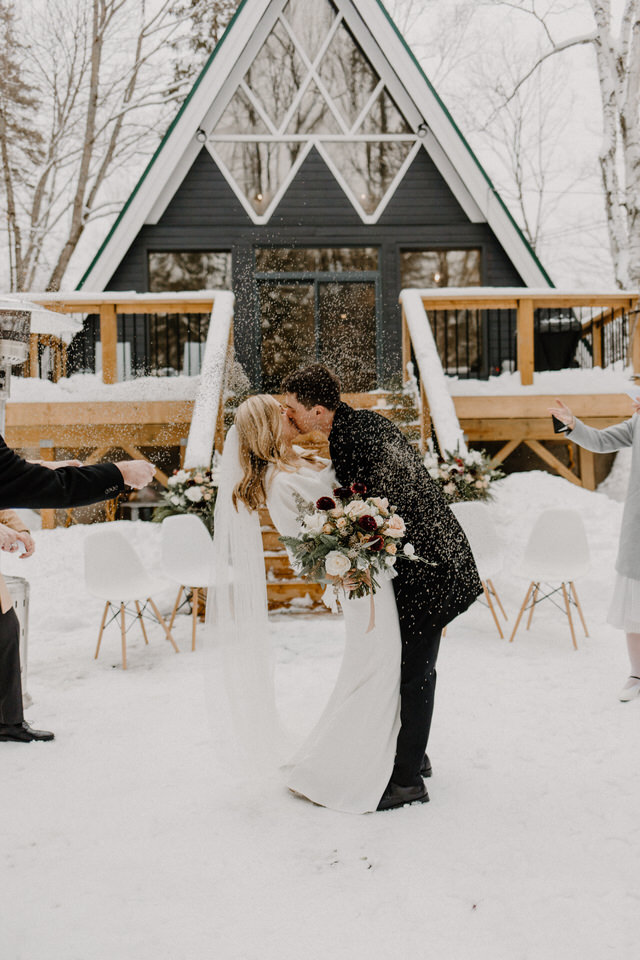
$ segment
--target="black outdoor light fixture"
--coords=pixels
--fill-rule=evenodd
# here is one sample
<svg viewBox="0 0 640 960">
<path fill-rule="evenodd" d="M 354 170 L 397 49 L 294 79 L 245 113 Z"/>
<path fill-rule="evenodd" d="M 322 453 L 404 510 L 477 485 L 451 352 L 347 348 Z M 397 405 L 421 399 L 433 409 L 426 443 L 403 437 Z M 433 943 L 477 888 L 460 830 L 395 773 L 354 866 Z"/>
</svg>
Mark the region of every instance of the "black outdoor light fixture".
<svg viewBox="0 0 640 960">
<path fill-rule="evenodd" d="M 207 138 L 207 134 L 202 128 L 198 128 L 196 134 L 196 138 L 198 142 L 202 143 L 206 142 Z"/>
<path fill-rule="evenodd" d="M 422 121 L 417 128 L 416 133 L 419 138 L 423 139 L 427 136 L 428 132 L 428 127 L 425 121 Z"/>
</svg>

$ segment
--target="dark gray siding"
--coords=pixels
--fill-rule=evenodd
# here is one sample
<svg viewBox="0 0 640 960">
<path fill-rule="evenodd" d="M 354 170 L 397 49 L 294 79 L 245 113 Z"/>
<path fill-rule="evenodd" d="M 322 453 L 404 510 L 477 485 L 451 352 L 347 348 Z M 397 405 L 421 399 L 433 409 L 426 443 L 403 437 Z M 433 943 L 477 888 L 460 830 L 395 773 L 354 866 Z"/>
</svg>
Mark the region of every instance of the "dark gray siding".
<svg viewBox="0 0 640 960">
<path fill-rule="evenodd" d="M 236 295 L 236 345 L 240 361 L 257 382 L 259 330 L 255 314 L 252 248 L 257 244 L 284 245 L 367 245 L 380 247 L 382 278 L 382 309 L 381 364 L 384 376 L 400 368 L 400 319 L 397 298 L 400 287 L 399 252 L 404 247 L 481 247 L 484 285 L 520 286 L 524 283 L 488 225 L 471 223 L 424 149 L 420 151 L 376 225 L 365 225 L 316 150 L 312 150 L 268 224 L 256 228 L 204 147 L 157 224 L 143 226 L 106 288 L 148 290 L 147 253 L 156 250 L 232 250 L 234 287 Z"/>
</svg>

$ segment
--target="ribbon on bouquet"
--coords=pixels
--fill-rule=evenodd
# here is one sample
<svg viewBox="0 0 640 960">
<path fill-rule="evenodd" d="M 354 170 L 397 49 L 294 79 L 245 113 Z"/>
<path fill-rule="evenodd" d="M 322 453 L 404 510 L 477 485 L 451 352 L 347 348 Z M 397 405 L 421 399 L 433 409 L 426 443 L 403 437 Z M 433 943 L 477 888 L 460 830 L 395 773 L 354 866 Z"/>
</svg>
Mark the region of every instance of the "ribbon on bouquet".
<svg viewBox="0 0 640 960">
<path fill-rule="evenodd" d="M 375 609 L 374 596 L 372 591 L 369 595 L 370 601 L 370 610 L 369 623 L 366 632 L 367 633 L 371 632 L 375 627 Z"/>
</svg>

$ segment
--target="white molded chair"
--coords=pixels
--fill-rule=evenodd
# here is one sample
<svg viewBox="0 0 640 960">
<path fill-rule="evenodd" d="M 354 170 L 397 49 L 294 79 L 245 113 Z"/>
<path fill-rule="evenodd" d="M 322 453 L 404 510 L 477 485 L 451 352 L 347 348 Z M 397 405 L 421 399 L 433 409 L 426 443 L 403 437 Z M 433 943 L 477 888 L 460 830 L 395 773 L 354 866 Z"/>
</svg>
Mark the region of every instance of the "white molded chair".
<svg viewBox="0 0 640 960">
<path fill-rule="evenodd" d="M 207 585 L 209 576 L 209 563 L 212 540 L 207 528 L 200 518 L 192 514 L 169 516 L 162 523 L 162 556 L 164 571 L 167 577 L 180 585 L 169 624 L 171 630 L 178 611 L 183 590 L 191 593 L 192 619 L 192 650 L 195 650 L 199 594 L 200 589 Z"/>
<path fill-rule="evenodd" d="M 518 615 L 510 641 L 514 639 L 523 614 L 529 608 L 529 615 L 526 629 L 531 626 L 535 605 L 545 599 L 553 598 L 556 593 L 562 592 L 564 608 L 567 615 L 574 649 L 577 645 L 571 613 L 571 604 L 576 606 L 583 626 L 585 637 L 589 635 L 575 586 L 574 580 L 588 572 L 590 561 L 589 549 L 583 522 L 579 513 L 573 510 L 549 509 L 540 514 L 531 532 L 520 568 L 516 573 L 529 580 L 529 586 Z M 545 584 L 550 592 L 539 596 L 541 584 Z M 557 587 L 548 586 L 554 583 L 560 583 Z"/>
<path fill-rule="evenodd" d="M 452 504 L 451 508 L 467 537 L 477 565 L 486 601 L 495 623 L 500 637 L 504 639 L 504 633 L 494 605 L 494 600 L 505 620 L 508 619 L 493 583 L 493 577 L 503 569 L 503 542 L 491 514 L 491 508 L 486 504 L 479 501 L 466 501 Z"/>
<path fill-rule="evenodd" d="M 104 528 L 87 536 L 84 549 L 85 569 L 85 582 L 88 592 L 106 601 L 94 659 L 97 659 L 108 614 L 113 607 L 112 621 L 120 616 L 123 670 L 127 668 L 126 644 L 126 614 L 133 618 L 133 622 L 139 621 L 146 645 L 148 640 L 143 620 L 148 605 L 154 614 L 150 619 L 155 619 L 163 628 L 176 653 L 180 652 L 170 631 L 151 595 L 167 588 L 166 582 L 148 573 L 134 549 L 120 531 Z M 141 609 L 140 600 L 145 604 Z M 132 603 L 135 607 L 135 614 L 132 608 Z"/>
</svg>

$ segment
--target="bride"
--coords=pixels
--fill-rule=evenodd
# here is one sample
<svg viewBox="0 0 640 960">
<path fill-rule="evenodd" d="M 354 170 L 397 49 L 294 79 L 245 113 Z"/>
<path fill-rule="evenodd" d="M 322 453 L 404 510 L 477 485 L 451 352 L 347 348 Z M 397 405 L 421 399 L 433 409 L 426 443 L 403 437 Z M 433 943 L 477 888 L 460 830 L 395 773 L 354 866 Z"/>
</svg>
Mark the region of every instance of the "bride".
<svg viewBox="0 0 640 960">
<path fill-rule="evenodd" d="M 287 746 L 275 705 L 262 542 L 257 510 L 265 504 L 280 535 L 299 536 L 297 495 L 307 502 L 331 495 L 338 483 L 330 462 L 293 447 L 299 432 L 275 399 L 268 395 L 256 395 L 241 404 L 225 443 L 215 513 L 214 557 L 207 617 L 213 645 L 221 650 L 228 704 L 237 739 L 255 756 L 268 757 L 283 770 L 289 790 L 318 804 L 342 812 L 359 813 L 375 811 L 391 776 L 400 721 L 399 693 L 401 642 L 395 598 L 390 580 L 384 581 L 375 597 L 375 627 L 368 632 L 371 599 L 341 597 L 346 637 L 344 654 L 336 684 L 318 722 L 301 745 L 286 757 Z"/>
</svg>

